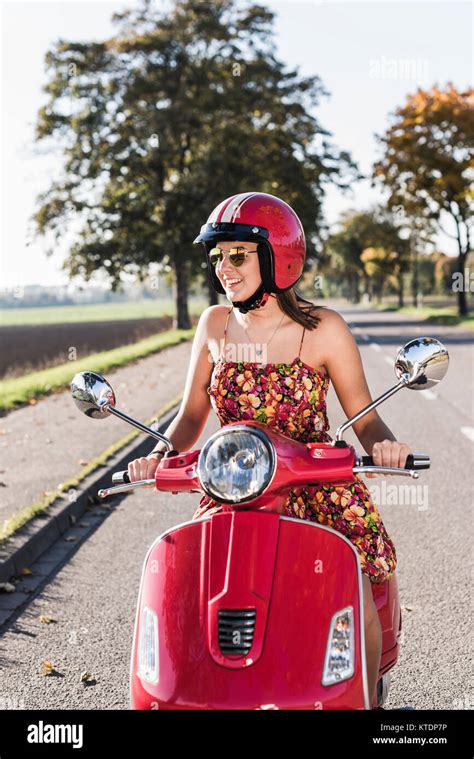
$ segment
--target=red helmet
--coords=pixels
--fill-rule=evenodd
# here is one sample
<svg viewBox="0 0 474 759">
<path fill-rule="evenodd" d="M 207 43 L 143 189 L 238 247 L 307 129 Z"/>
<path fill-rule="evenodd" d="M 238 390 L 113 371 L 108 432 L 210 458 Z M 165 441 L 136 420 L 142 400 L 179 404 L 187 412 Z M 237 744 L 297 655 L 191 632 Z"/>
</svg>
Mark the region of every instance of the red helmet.
<svg viewBox="0 0 474 759">
<path fill-rule="evenodd" d="M 263 286 L 263 290 L 268 293 L 282 292 L 292 287 L 302 275 L 306 251 L 304 231 L 298 216 L 286 202 L 271 194 L 256 192 L 248 192 L 234 195 L 221 202 L 212 212 L 193 243 L 203 242 L 206 249 L 208 268 L 213 286 L 220 294 L 225 292 L 209 260 L 209 251 L 219 241 L 253 241 L 257 243 L 258 254 Z"/>
</svg>

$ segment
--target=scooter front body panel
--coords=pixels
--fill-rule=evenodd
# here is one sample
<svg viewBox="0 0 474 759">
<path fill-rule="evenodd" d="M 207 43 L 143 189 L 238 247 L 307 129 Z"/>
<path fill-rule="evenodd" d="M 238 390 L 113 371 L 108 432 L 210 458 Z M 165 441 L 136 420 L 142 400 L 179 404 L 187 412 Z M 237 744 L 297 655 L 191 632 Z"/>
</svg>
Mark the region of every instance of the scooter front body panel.
<svg viewBox="0 0 474 759">
<path fill-rule="evenodd" d="M 155 541 L 145 560 L 136 619 L 131 668 L 131 707 L 138 709 L 368 709 L 362 619 L 362 588 L 360 566 L 355 548 L 336 531 L 308 521 L 285 517 L 269 512 L 243 510 L 218 514 L 178 526 Z M 336 613 L 349 607 L 353 609 L 354 669 L 350 678 L 329 686 L 321 685 L 331 620 Z M 139 676 L 137 669 L 137 651 L 143 607 L 153 610 L 157 616 L 158 644 L 158 675 L 155 683 L 150 683 Z"/>
</svg>

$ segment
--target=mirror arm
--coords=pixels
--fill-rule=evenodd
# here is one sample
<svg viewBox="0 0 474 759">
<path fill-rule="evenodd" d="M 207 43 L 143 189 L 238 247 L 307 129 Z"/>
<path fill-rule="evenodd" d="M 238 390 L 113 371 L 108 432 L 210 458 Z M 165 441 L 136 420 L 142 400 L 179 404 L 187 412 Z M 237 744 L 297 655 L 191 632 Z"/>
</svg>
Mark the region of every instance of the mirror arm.
<svg viewBox="0 0 474 759">
<path fill-rule="evenodd" d="M 110 413 L 137 428 L 141 431 L 162 442 L 165 444 L 168 451 L 173 451 L 173 446 L 170 440 L 160 433 L 134 419 L 110 404 L 104 404 L 103 408 Z"/>
<path fill-rule="evenodd" d="M 346 429 L 350 427 L 363 416 L 369 412 L 396 392 L 404 387 L 409 386 L 406 380 L 402 379 L 396 384 L 351 418 L 338 427 L 336 431 L 336 436 L 333 444 L 341 440 Z"/>
</svg>

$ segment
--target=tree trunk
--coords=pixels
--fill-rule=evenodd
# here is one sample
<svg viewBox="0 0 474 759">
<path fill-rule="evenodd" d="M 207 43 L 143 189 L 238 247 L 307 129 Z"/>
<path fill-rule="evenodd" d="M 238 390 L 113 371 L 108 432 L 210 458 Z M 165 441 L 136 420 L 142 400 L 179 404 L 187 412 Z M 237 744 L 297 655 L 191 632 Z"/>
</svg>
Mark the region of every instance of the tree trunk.
<svg viewBox="0 0 474 759">
<path fill-rule="evenodd" d="M 379 280 L 379 282 L 377 282 L 377 291 L 376 289 L 377 295 L 377 303 L 380 304 L 382 303 L 383 295 L 383 284 L 384 286 L 383 280 Z"/>
<path fill-rule="evenodd" d="M 466 259 L 467 257 L 465 252 L 460 252 L 458 257 L 458 261 L 459 271 L 462 273 L 461 280 L 462 285 L 458 291 L 458 316 L 468 316 L 468 309 L 466 295 L 466 290 L 469 286 L 469 282 L 466 283 L 464 278 L 465 270 Z"/>
<path fill-rule="evenodd" d="M 354 272 L 353 277 L 353 302 L 357 305 L 360 301 L 360 277 L 358 272 Z"/>
<path fill-rule="evenodd" d="M 173 322 L 174 329 L 190 329 L 192 325 L 191 322 L 188 309 L 188 275 L 186 262 L 177 257 L 173 260 L 175 271 L 175 291 L 176 311 Z"/>
<path fill-rule="evenodd" d="M 419 279 L 418 272 L 418 256 L 417 241 L 412 236 L 411 240 L 412 250 L 412 298 L 413 306 L 417 308 L 418 300 Z"/>
<path fill-rule="evenodd" d="M 368 297 L 368 302 L 370 303 L 372 299 L 372 292 L 370 279 L 368 275 L 364 272 L 364 292 L 367 293 Z"/>
<path fill-rule="evenodd" d="M 404 305 L 404 281 L 403 274 L 404 273 L 400 272 L 398 278 L 398 305 L 401 309 Z"/>
<path fill-rule="evenodd" d="M 465 272 L 465 267 L 470 245 L 470 237 L 468 228 L 463 219 L 450 209 L 456 225 L 456 235 L 458 246 L 458 268 L 461 275 L 461 287 L 458 291 L 458 314 L 460 317 L 468 315 L 468 310 L 466 292 L 469 287 L 469 282 L 466 283 L 464 278 Z M 465 233 L 465 244 L 463 243 L 461 231 L 461 224 Z"/>
</svg>

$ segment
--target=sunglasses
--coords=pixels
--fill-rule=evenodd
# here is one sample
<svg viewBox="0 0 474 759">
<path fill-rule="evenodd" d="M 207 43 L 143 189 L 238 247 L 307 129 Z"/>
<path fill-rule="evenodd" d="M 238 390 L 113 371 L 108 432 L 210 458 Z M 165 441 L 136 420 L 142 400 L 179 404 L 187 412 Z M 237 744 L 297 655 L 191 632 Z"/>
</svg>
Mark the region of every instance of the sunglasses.
<svg viewBox="0 0 474 759">
<path fill-rule="evenodd" d="M 230 263 L 236 267 L 240 267 L 246 259 L 248 254 L 258 252 L 257 250 L 249 251 L 242 247 L 232 247 L 229 251 L 225 251 L 218 247 L 212 248 L 209 253 L 209 259 L 211 264 L 215 267 L 224 260 L 224 254 L 228 252 Z"/>
</svg>

